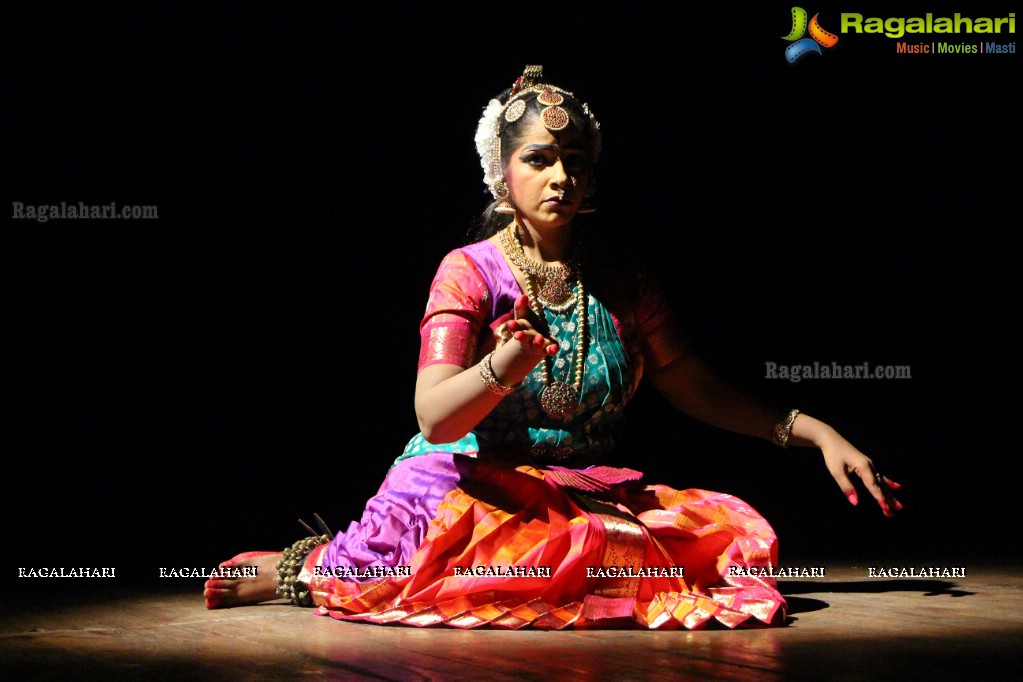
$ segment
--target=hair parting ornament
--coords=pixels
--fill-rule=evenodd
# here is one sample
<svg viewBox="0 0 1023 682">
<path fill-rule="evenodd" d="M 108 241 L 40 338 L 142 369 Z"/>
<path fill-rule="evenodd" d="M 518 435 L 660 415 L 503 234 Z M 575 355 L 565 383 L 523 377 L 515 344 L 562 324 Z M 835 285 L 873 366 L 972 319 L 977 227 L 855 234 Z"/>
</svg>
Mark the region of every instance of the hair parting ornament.
<svg viewBox="0 0 1023 682">
<path fill-rule="evenodd" d="M 484 180 L 495 199 L 502 200 L 507 198 L 509 191 L 504 176 L 501 155 L 501 134 L 505 125 L 519 120 L 526 112 L 526 100 L 534 94 L 537 101 L 544 106 L 541 115 L 544 126 L 552 132 L 563 130 L 569 125 L 571 119 L 567 111 L 561 107 L 567 97 L 575 99 L 574 94 L 556 86 L 543 82 L 543 67 L 538 65 L 527 65 L 523 73 L 512 86 L 508 99 L 503 103 L 496 99 L 491 99 L 484 111 L 477 128 L 475 142 L 484 172 Z M 591 160 L 595 164 L 599 156 L 601 144 L 600 127 L 587 104 L 582 103 L 582 111 L 586 118 L 591 145 Z"/>
</svg>

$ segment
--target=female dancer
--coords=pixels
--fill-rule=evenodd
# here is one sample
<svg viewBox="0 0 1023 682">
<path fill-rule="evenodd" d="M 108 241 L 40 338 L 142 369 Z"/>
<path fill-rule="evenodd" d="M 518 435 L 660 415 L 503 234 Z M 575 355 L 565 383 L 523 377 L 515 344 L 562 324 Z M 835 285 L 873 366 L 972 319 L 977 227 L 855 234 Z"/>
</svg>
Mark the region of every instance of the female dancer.
<svg viewBox="0 0 1023 682">
<path fill-rule="evenodd" d="M 495 197 L 484 213 L 478 241 L 446 255 L 434 279 L 421 329 L 422 339 L 415 402 L 420 431 L 397 459 L 359 520 L 335 537 L 314 534 L 279 553 L 249 552 L 222 563 L 225 569 L 254 568 L 243 575 L 216 577 L 206 583 L 205 596 L 209 609 L 287 598 L 340 619 L 425 625 L 561 628 L 600 625 L 697 628 L 713 624 L 728 626 L 784 623 L 785 603 L 770 572 L 778 561 L 775 534 L 767 522 L 745 502 L 728 494 L 647 484 L 638 470 L 610 466 L 617 422 L 644 375 L 677 409 L 713 425 L 787 446 L 815 446 L 849 502 L 857 505 L 856 478 L 890 517 L 902 506 L 892 494 L 900 485 L 878 473 L 869 459 L 826 424 L 802 412 L 769 408 L 724 384 L 683 343 L 666 300 L 649 276 L 600 257 L 600 245 L 587 243 L 576 223 L 577 215 L 590 212 L 602 132 L 589 107 L 569 91 L 546 82 L 540 67 L 533 66 L 485 108 L 475 137 L 486 183 Z"/>
</svg>

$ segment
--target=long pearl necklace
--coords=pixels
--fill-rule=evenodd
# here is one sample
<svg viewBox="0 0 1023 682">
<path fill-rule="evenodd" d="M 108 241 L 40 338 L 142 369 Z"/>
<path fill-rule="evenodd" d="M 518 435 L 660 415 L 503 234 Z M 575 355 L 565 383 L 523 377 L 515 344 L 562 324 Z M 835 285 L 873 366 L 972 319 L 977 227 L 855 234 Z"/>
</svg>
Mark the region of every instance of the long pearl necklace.
<svg viewBox="0 0 1023 682">
<path fill-rule="evenodd" d="M 581 269 L 577 263 L 571 268 L 576 278 L 575 296 L 577 329 L 576 345 L 569 371 L 575 376 L 571 384 L 553 379 L 553 357 L 545 356 L 543 376 L 545 386 L 540 395 L 540 404 L 545 413 L 555 419 L 568 420 L 580 403 L 588 342 L 587 311 L 587 299 L 581 276 Z M 538 320 L 545 321 L 544 307 L 560 314 L 570 309 L 571 299 L 559 310 L 551 306 L 543 304 L 536 292 L 534 273 L 537 268 L 552 268 L 535 262 L 527 257 L 515 232 L 516 226 L 513 222 L 501 235 L 502 249 L 511 261 L 524 272 L 526 293 L 531 309 Z M 532 266 L 523 268 L 520 261 Z"/>
</svg>

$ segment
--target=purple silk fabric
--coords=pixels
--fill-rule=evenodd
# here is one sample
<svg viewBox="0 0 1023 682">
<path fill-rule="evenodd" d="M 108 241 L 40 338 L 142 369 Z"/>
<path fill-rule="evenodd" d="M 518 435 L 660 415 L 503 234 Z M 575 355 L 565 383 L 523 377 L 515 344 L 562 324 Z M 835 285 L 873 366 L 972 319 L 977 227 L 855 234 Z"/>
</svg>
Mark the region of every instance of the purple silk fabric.
<svg viewBox="0 0 1023 682">
<path fill-rule="evenodd" d="M 474 460 L 466 456 L 447 453 L 430 453 L 401 461 L 391 469 L 376 495 L 368 501 L 360 521 L 351 523 L 345 532 L 337 534 L 321 557 L 321 565 L 330 568 L 360 569 L 368 567 L 393 567 L 407 565 L 427 534 L 429 522 L 435 517 L 441 500 L 463 480 L 471 476 Z M 349 577 L 344 580 L 356 582 L 374 579 Z"/>
<path fill-rule="evenodd" d="M 328 568 L 360 569 L 368 567 L 394 567 L 408 564 L 426 536 L 428 527 L 445 495 L 470 476 L 474 460 L 463 455 L 439 452 L 404 459 L 390 470 L 376 495 L 369 500 L 359 521 L 351 523 L 346 531 L 337 535 L 321 556 L 321 565 Z M 465 253 L 476 263 L 490 293 L 490 320 L 512 308 L 521 291 L 501 253 L 492 243 L 484 241 L 464 248 Z M 348 581 L 361 582 L 374 578 L 345 577 Z"/>
<path fill-rule="evenodd" d="M 522 295 L 521 290 L 503 256 L 497 247 L 489 241 L 483 241 L 465 247 L 461 250 L 477 265 L 490 293 L 490 304 L 489 319 L 495 319 L 501 315 L 513 309 L 514 301 Z"/>
</svg>

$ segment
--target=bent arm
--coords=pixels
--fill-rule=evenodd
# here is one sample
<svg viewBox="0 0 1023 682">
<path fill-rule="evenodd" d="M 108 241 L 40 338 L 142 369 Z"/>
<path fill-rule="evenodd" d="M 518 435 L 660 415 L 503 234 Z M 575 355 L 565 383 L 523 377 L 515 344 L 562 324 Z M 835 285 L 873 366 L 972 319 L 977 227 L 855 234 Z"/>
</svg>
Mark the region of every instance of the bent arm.
<svg viewBox="0 0 1023 682">
<path fill-rule="evenodd" d="M 424 438 L 431 443 L 453 442 L 464 436 L 495 408 L 503 396 L 488 389 L 482 378 L 481 364 L 489 361 L 495 380 L 505 387 L 516 386 L 547 355 L 556 352 L 557 344 L 536 331 L 533 324 L 527 318 L 528 300 L 524 295 L 515 303 L 518 320 L 506 323 L 514 336 L 491 354 L 468 368 L 448 363 L 438 363 L 427 365 L 420 370 L 416 383 L 415 404 L 418 423 Z"/>
<path fill-rule="evenodd" d="M 435 364 L 424 367 L 418 374 L 415 395 L 415 406 L 418 423 L 424 438 L 431 443 L 442 443 L 456 441 L 465 435 L 493 410 L 503 397 L 487 389 L 481 378 L 480 362 L 466 369 L 456 365 L 444 364 Z M 498 381 L 505 386 L 516 386 L 536 364 L 535 354 L 516 349 L 519 343 L 508 343 L 491 356 L 491 366 Z"/>
<path fill-rule="evenodd" d="M 436 364 L 424 367 L 417 377 L 415 396 L 415 409 L 420 430 L 424 438 L 431 443 L 453 442 L 462 437 L 478 424 L 500 402 L 501 396 L 487 390 L 480 379 L 479 365 L 464 369 L 456 365 Z M 495 375 L 501 377 L 499 370 L 494 367 Z"/>
</svg>

